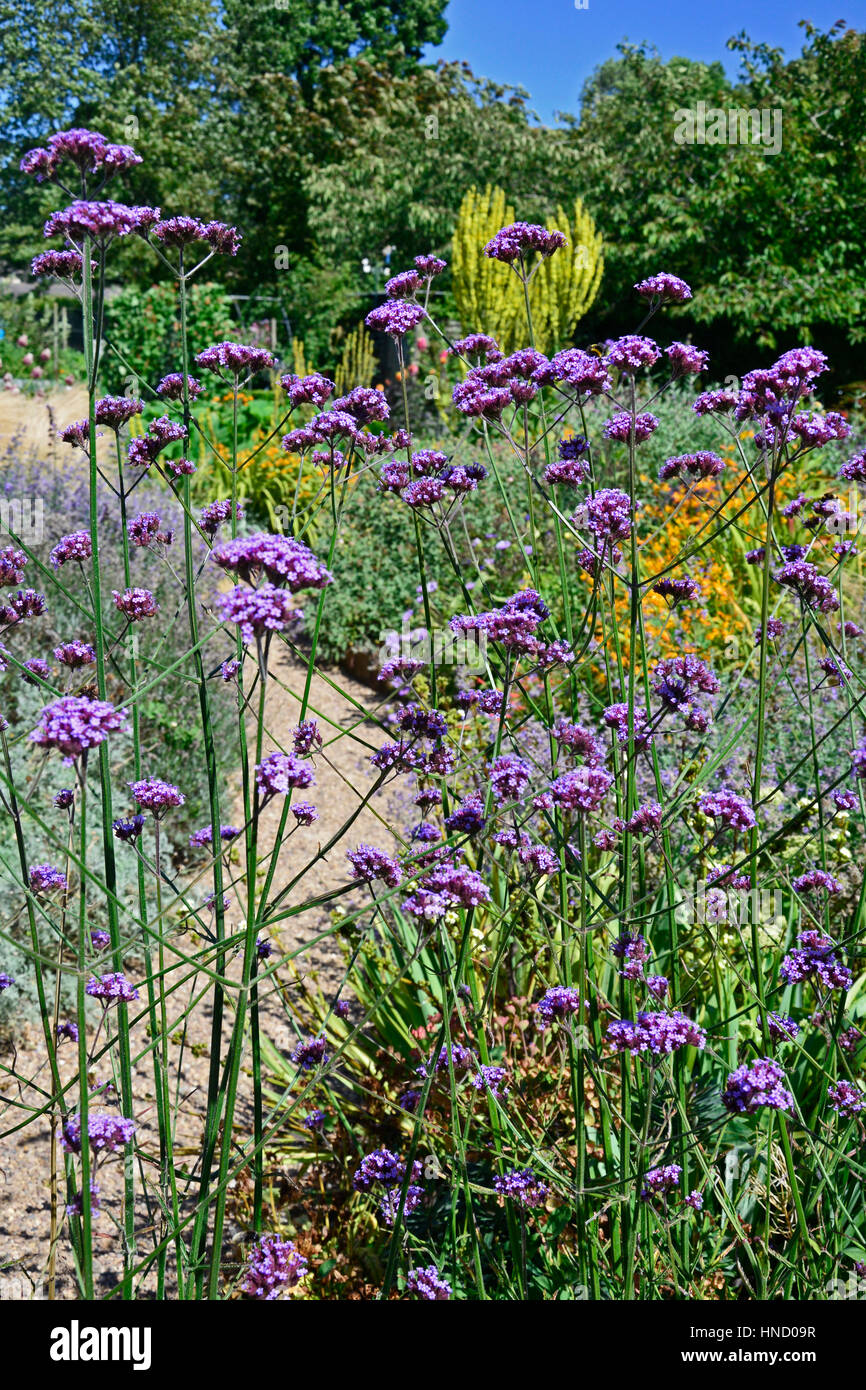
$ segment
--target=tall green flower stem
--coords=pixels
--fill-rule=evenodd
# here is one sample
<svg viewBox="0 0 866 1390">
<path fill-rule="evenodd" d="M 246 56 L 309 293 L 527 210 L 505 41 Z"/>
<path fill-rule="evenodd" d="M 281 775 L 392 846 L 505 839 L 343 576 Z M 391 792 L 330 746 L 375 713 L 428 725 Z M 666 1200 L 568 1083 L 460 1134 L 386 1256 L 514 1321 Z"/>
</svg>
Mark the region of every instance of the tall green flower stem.
<svg viewBox="0 0 866 1390">
<path fill-rule="evenodd" d="M 242 1057 L 246 1036 L 247 1010 L 254 984 L 258 925 L 256 906 L 256 873 L 258 837 L 261 802 L 257 786 L 253 794 L 247 842 L 246 884 L 247 894 L 247 914 L 244 938 L 242 973 L 235 1006 L 235 1014 L 226 1063 L 226 1085 L 223 1130 L 218 1179 L 219 1187 L 214 1206 L 211 1257 L 208 1279 L 208 1295 L 211 1300 L 218 1298 L 225 1210 L 228 1193 L 228 1175 L 231 1158 L 234 1117 Z M 267 685 L 266 671 L 261 671 L 260 679 L 258 722 L 259 738 L 263 726 Z M 260 1147 L 256 1163 L 261 1164 L 263 1151 Z M 245 788 L 245 797 L 249 796 L 249 784 Z"/>
<path fill-rule="evenodd" d="M 220 982 L 225 973 L 225 919 L 222 857 L 216 852 L 213 859 L 214 929 L 217 946 L 214 968 L 217 978 L 213 992 L 210 1061 L 205 1122 L 196 1215 L 190 1246 L 190 1266 L 197 1296 L 201 1296 L 204 1278 L 203 1255 L 208 1219 L 208 1201 L 213 1161 L 218 1139 L 222 1099 L 220 1086 L 225 988 Z M 182 482 L 185 594 L 195 678 L 199 695 L 200 719 L 207 780 L 213 847 L 219 846 L 221 821 L 219 778 L 210 709 L 210 698 L 200 642 L 195 587 L 195 565 L 189 476 L 185 474 Z M 184 253 L 182 247 L 179 254 L 179 290 L 183 387 L 183 422 L 189 438 L 191 407 L 189 389 L 188 279 L 184 265 Z"/>
<path fill-rule="evenodd" d="M 94 315 L 92 258 L 93 240 L 86 235 L 82 249 L 82 277 L 83 336 L 88 392 L 89 485 L 89 524 L 91 548 L 91 583 L 95 634 L 96 678 L 99 700 L 107 700 L 105 629 L 103 614 L 100 557 L 97 439 L 95 404 L 97 390 L 98 338 Z M 117 902 L 117 881 L 113 829 L 111 773 L 108 742 L 104 740 L 99 748 L 99 765 L 103 855 L 106 889 L 106 912 L 114 970 L 122 973 L 123 958 Z M 124 1254 L 123 1298 L 133 1298 L 132 1271 L 135 1260 L 135 1172 L 131 1146 L 124 1153 Z M 124 1115 L 134 1120 L 134 1109 L 128 1007 L 125 1001 L 118 1001 L 117 1034 L 121 1104 Z M 83 1197 L 89 1230 L 89 1188 L 86 1183 Z M 99 258 L 101 285 L 104 274 L 104 245 Z M 80 1010 L 80 1032 L 84 1036 L 84 1012 Z M 84 884 L 82 880 L 81 893 L 84 899 Z M 82 865 L 87 861 L 82 853 Z"/>
<path fill-rule="evenodd" d="M 755 810 L 761 799 L 767 696 L 767 658 L 769 647 L 767 628 L 771 572 L 770 568 L 774 539 L 774 515 L 776 480 L 780 464 L 774 451 L 768 460 L 769 476 L 762 576 L 761 609 L 761 635 L 759 665 L 755 757 L 752 784 L 752 805 Z M 769 1024 L 766 1005 L 763 965 L 760 944 L 758 912 L 753 910 L 751 916 L 752 969 L 760 1013 L 760 1023 L 765 1056 L 770 1054 Z M 794 1163 L 786 1117 L 779 1113 L 780 1132 L 788 1177 L 794 1200 L 802 1257 L 809 1245 L 808 1227 L 802 1205 L 799 1180 Z M 759 829 L 757 822 L 750 831 L 750 873 L 753 904 L 758 893 L 758 871 Z"/>
</svg>

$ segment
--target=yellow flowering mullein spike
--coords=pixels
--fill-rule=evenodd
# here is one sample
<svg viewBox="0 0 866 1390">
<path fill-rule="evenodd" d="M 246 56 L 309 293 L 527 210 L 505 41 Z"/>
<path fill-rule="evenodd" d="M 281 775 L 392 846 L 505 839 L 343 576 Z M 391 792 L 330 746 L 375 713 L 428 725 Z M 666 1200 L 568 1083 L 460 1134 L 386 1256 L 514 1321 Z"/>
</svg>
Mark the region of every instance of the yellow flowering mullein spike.
<svg viewBox="0 0 866 1390">
<path fill-rule="evenodd" d="M 549 230 L 560 230 L 566 235 L 568 245 L 541 263 L 530 285 L 530 298 L 536 347 L 546 353 L 570 342 L 577 323 L 597 296 L 603 271 L 602 237 L 578 198 L 574 204 L 573 221 L 562 207 L 558 207 L 555 219 L 547 224 Z"/>
<path fill-rule="evenodd" d="M 475 187 L 469 189 L 461 204 L 452 244 L 452 279 L 458 314 L 463 332 L 483 331 L 495 337 L 505 353 L 527 344 L 524 290 L 518 279 L 508 267 L 484 255 L 483 248 L 502 226 L 515 221 L 515 212 L 502 189 L 487 187 L 481 195 Z M 559 206 L 555 219 L 547 224 L 549 230 L 561 230 L 568 244 L 539 266 L 529 286 L 535 346 L 544 353 L 568 344 L 578 321 L 597 296 L 603 271 L 602 240 L 589 213 L 578 198 L 571 217 Z"/>
<path fill-rule="evenodd" d="M 376 356 L 372 338 L 362 321 L 348 336 L 342 356 L 335 374 L 335 383 L 337 395 L 343 395 L 357 385 L 368 387 L 371 385 L 376 371 Z"/>
<path fill-rule="evenodd" d="M 310 367 L 306 360 L 303 340 L 299 338 L 293 338 L 291 346 L 292 350 L 292 367 L 294 374 L 300 377 L 304 377 L 310 373 Z"/>
<path fill-rule="evenodd" d="M 515 219 L 514 208 L 506 203 L 504 190 L 487 185 L 482 195 L 474 187 L 470 188 L 462 201 L 452 242 L 452 280 L 458 315 L 464 332 L 482 331 L 491 334 L 507 351 L 513 336 L 513 326 L 522 301 L 521 287 L 509 269 L 483 255 L 483 248 L 499 228 Z"/>
</svg>

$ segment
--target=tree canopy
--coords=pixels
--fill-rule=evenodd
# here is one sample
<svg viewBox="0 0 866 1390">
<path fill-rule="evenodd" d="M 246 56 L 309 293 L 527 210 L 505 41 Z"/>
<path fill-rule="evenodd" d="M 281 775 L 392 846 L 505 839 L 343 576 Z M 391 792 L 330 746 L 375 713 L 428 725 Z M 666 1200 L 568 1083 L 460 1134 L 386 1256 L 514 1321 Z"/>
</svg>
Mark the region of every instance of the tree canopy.
<svg viewBox="0 0 866 1390">
<path fill-rule="evenodd" d="M 750 347 L 766 354 L 795 340 L 819 341 L 840 364 L 840 380 L 855 375 L 866 328 L 866 295 L 862 274 L 866 241 L 865 35 L 839 24 L 825 34 L 804 23 L 804 51 L 792 60 L 741 35 L 729 42 L 743 62 L 739 80 L 729 81 L 722 64 L 661 57 L 648 46 L 623 45 L 586 82 L 579 109 L 548 129 L 532 115 L 528 93 L 476 77 L 465 64 L 423 64 L 422 49 L 445 33 L 445 0 L 205 0 L 144 0 L 133 6 L 113 0 L 0 0 L 0 267 L 21 270 L 34 252 L 34 223 L 56 203 L 56 191 L 21 178 L 20 154 L 56 127 L 87 123 L 134 144 L 145 159 L 125 188 L 130 200 L 238 223 L 245 235 L 239 256 L 216 269 L 235 293 L 276 293 L 313 345 L 342 317 L 360 316 L 360 296 L 371 289 L 360 267 L 390 245 L 395 266 L 421 251 L 446 252 L 462 198 L 471 185 L 502 184 L 521 219 L 542 220 L 580 195 L 605 238 L 605 272 L 599 298 L 580 335 L 619 332 L 635 280 L 664 267 L 686 278 L 696 291 L 680 328 L 700 335 L 720 361 Z M 699 144 L 677 141 L 678 112 L 706 108 L 778 111 L 783 145 L 777 155 L 748 143 Z M 144 284 L 160 276 L 138 246 L 129 245 L 118 262 L 124 279 Z"/>
</svg>

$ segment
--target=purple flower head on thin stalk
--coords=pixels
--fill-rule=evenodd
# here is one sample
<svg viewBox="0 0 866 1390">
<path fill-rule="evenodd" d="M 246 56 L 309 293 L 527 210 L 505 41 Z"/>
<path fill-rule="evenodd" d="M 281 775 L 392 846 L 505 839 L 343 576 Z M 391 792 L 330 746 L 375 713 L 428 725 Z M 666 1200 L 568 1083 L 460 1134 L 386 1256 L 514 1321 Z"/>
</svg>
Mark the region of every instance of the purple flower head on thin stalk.
<svg viewBox="0 0 866 1390">
<path fill-rule="evenodd" d="M 304 1040 L 300 1040 L 296 1045 L 291 1055 L 291 1061 L 303 1071 L 308 1071 L 326 1063 L 329 1059 L 325 1037 L 321 1036 Z"/>
<path fill-rule="evenodd" d="M 819 983 L 826 989 L 848 991 L 852 982 L 852 971 L 842 964 L 835 952 L 837 948 L 832 938 L 812 928 L 799 934 L 797 947 L 788 952 L 781 962 L 780 973 L 787 982 L 793 985 L 809 980 Z"/>
<path fill-rule="evenodd" d="M 543 475 L 544 481 L 550 484 L 560 483 L 569 486 L 577 486 L 586 481 L 590 475 L 589 462 L 581 456 L 589 450 L 589 442 L 582 436 L 561 440 L 558 447 L 559 456 L 558 460 L 545 466 Z"/>
<path fill-rule="evenodd" d="M 0 587 L 11 587 L 21 583 L 28 560 L 24 553 L 11 545 L 0 549 Z"/>
<path fill-rule="evenodd" d="M 124 728 L 126 723 L 126 711 L 116 709 L 107 702 L 83 697 L 66 696 L 45 707 L 41 712 L 39 725 L 30 735 L 31 741 L 46 747 L 55 748 L 63 754 L 67 763 L 85 751 L 102 743 L 110 733 Z"/>
<path fill-rule="evenodd" d="M 61 645 L 53 649 L 53 655 L 60 664 L 74 670 L 96 662 L 96 654 L 94 648 L 89 644 L 76 640 Z"/>
<path fill-rule="evenodd" d="M 220 499 L 209 504 L 200 511 L 198 524 L 201 530 L 207 535 L 213 537 L 221 525 L 228 521 L 232 515 L 232 499 Z M 239 503 L 234 503 L 234 513 L 237 520 L 242 520 L 244 515 L 243 509 Z"/>
<path fill-rule="evenodd" d="M 357 881 L 371 883 L 377 880 L 384 882 L 389 887 L 397 887 L 403 879 L 403 871 L 399 864 L 385 852 L 368 844 L 360 844 L 356 850 L 347 852 L 347 857 L 352 867 L 351 877 Z"/>
<path fill-rule="evenodd" d="M 159 605 L 151 591 L 138 587 L 133 587 L 122 592 L 112 591 L 112 595 L 115 606 L 130 622 L 135 622 L 156 616 L 159 609 Z"/>
<path fill-rule="evenodd" d="M 323 1110 L 319 1109 L 315 1109 L 304 1117 L 303 1123 L 305 1128 L 312 1132 L 323 1132 L 327 1116 Z"/>
<path fill-rule="evenodd" d="M 110 933 L 97 929 L 90 932 L 90 938 L 93 948 L 98 951 L 102 950 L 110 944 Z"/>
<path fill-rule="evenodd" d="M 769 1058 L 761 1058 L 750 1064 L 743 1064 L 728 1076 L 726 1086 L 722 1096 L 723 1105 L 734 1114 L 752 1114 L 763 1107 L 790 1112 L 793 1108 L 793 1096 L 784 1086 L 785 1074 L 779 1063 Z"/>
<path fill-rule="evenodd" d="M 10 604 L 0 607 L 0 626 L 14 626 L 31 617 L 38 617 L 46 611 L 46 601 L 44 596 L 31 589 L 18 591 L 12 598 Z"/>
<path fill-rule="evenodd" d="M 54 806 L 60 809 L 68 809 L 74 805 L 74 791 L 71 789 L 63 789 L 52 798 Z"/>
<path fill-rule="evenodd" d="M 156 778 L 151 778 L 129 783 L 133 799 L 138 805 L 151 812 L 158 817 L 164 814 L 167 810 L 184 804 L 185 798 L 178 787 Z"/>
<path fill-rule="evenodd" d="M 658 428 L 659 424 L 658 418 L 648 412 L 643 412 L 635 416 L 634 422 L 630 413 L 622 411 L 610 418 L 604 425 L 603 433 L 606 438 L 628 443 L 632 436 L 632 427 L 634 431 L 634 438 L 636 443 L 644 442 Z"/>
<path fill-rule="evenodd" d="M 602 718 L 606 726 L 616 729 L 618 742 L 623 745 L 629 743 L 629 707 L 625 702 L 607 707 L 603 712 Z M 648 724 L 648 716 L 644 709 L 635 706 L 633 710 L 633 734 L 634 744 L 637 749 L 644 749 L 650 746 L 653 740 Z"/>
<path fill-rule="evenodd" d="M 665 349 L 665 353 L 670 363 L 673 377 L 698 374 L 705 370 L 709 363 L 709 355 L 707 351 L 699 349 L 690 344 L 675 342 Z"/>
<path fill-rule="evenodd" d="M 496 759 L 489 769 L 489 781 L 495 802 L 501 803 L 519 800 L 527 786 L 531 776 L 531 764 L 513 754 L 505 754 Z"/>
<path fill-rule="evenodd" d="M 208 825 L 192 833 L 189 838 L 189 847 L 205 847 L 211 845 L 213 841 L 213 828 Z M 239 828 L 231 825 L 220 826 L 219 839 L 224 842 L 230 842 L 238 837 L 242 833 Z"/>
<path fill-rule="evenodd" d="M 489 335 L 481 333 L 474 333 L 455 341 L 448 350 L 451 355 L 466 357 L 477 357 L 487 362 L 500 361 L 503 355 L 496 340 Z"/>
<path fill-rule="evenodd" d="M 235 256 L 240 246 L 242 237 L 237 228 L 219 221 L 211 221 L 204 225 L 204 239 L 215 253 Z"/>
<path fill-rule="evenodd" d="M 250 589 L 240 585 L 228 592 L 216 595 L 216 604 L 221 621 L 237 624 L 244 643 L 250 643 L 270 632 L 284 630 L 293 612 L 293 606 L 290 591 L 265 582 L 256 589 Z"/>
<path fill-rule="evenodd" d="M 85 985 L 85 992 L 90 996 L 101 999 L 106 1003 L 118 1001 L 130 1002 L 139 998 L 138 990 L 131 986 L 122 973 L 105 974 L 99 978 L 92 976 Z"/>
<path fill-rule="evenodd" d="M 58 890 L 67 891 L 68 885 L 65 874 L 60 870 L 49 864 L 40 864 L 32 867 L 28 874 L 28 884 L 32 892 L 43 894 Z"/>
<path fill-rule="evenodd" d="M 445 818 L 445 827 L 447 831 L 452 832 L 472 834 L 479 833 L 485 826 L 484 806 L 483 797 L 479 794 L 474 794 L 462 801 L 450 815 Z"/>
<path fill-rule="evenodd" d="M 83 269 L 83 260 L 81 254 L 75 251 L 63 251 L 49 250 L 34 257 L 31 263 L 31 272 L 35 277 L 51 276 L 69 281 L 76 279 L 81 276 Z M 97 269 L 96 261 L 90 264 L 93 270 Z"/>
<path fill-rule="evenodd" d="M 622 935 L 613 942 L 611 948 L 612 953 L 616 958 L 641 965 L 640 977 L 643 973 L 642 966 L 649 958 L 649 949 L 645 938 L 640 934 L 632 935 L 627 933 Z"/>
<path fill-rule="evenodd" d="M 177 477 L 192 475 L 197 471 L 195 466 L 190 460 L 181 458 L 180 460 L 169 459 L 164 461 L 164 468 Z"/>
<path fill-rule="evenodd" d="M 325 404 L 335 389 L 334 382 L 318 373 L 312 373 L 302 378 L 293 374 L 284 375 L 279 379 L 293 407 L 303 404 L 312 404 L 319 408 Z"/>
<path fill-rule="evenodd" d="M 166 400 L 179 401 L 183 400 L 184 386 L 184 378 L 182 373 L 171 373 L 161 379 L 156 388 L 157 395 Z M 188 396 L 191 401 L 196 399 L 203 393 L 204 387 L 196 378 L 188 375 L 186 379 Z"/>
<path fill-rule="evenodd" d="M 654 998 L 661 1002 L 666 998 L 669 990 L 669 982 L 667 978 L 661 975 L 654 975 L 652 976 L 647 976 L 645 982 L 648 993 Z"/>
<path fill-rule="evenodd" d="M 644 1177 L 644 1183 L 640 1195 L 641 1199 L 645 1201 L 657 1196 L 663 1196 L 678 1189 L 682 1172 L 681 1166 L 676 1164 L 670 1164 L 648 1170 Z"/>
<path fill-rule="evenodd" d="M 216 564 L 250 583 L 262 575 L 273 584 L 283 586 L 293 593 L 303 588 L 324 588 L 333 581 L 328 571 L 308 548 L 293 538 L 264 532 L 227 541 L 212 552 L 212 558 Z"/>
<path fill-rule="evenodd" d="M 443 273 L 447 268 L 447 263 L 443 260 L 430 254 L 415 255 L 414 265 L 417 272 L 425 280 L 431 279 Z"/>
<path fill-rule="evenodd" d="M 489 899 L 489 889 L 477 872 L 464 866 L 446 864 L 434 870 L 425 877 L 423 885 L 423 889 L 444 898 L 452 904 L 473 907 Z"/>
<path fill-rule="evenodd" d="M 659 831 L 662 821 L 662 806 L 654 800 L 646 803 L 635 811 L 632 817 L 626 822 L 625 829 L 629 832 L 638 836 L 648 835 L 654 835 Z"/>
<path fill-rule="evenodd" d="M 152 512 L 144 512 L 130 519 L 127 525 L 127 532 L 134 546 L 144 548 L 154 545 L 168 546 L 172 543 L 173 533 L 162 529 L 161 519 L 158 513 Z"/>
<path fill-rule="evenodd" d="M 768 640 L 773 641 L 782 635 L 785 630 L 785 625 L 781 620 L 770 617 L 767 621 L 767 636 Z M 759 646 L 763 639 L 763 630 L 760 626 L 755 629 L 754 638 L 754 645 Z"/>
<path fill-rule="evenodd" d="M 259 1236 L 248 1253 L 241 1291 L 247 1296 L 267 1301 L 274 1301 L 280 1298 L 283 1292 L 296 1286 L 307 1272 L 307 1261 L 297 1250 L 294 1244 L 274 1234 L 267 1234 Z"/>
<path fill-rule="evenodd" d="M 485 256 L 509 264 L 528 257 L 535 253 L 545 259 L 568 243 L 563 233 L 535 224 L 519 222 L 502 227 L 484 247 Z"/>
<path fill-rule="evenodd" d="M 504 1083 L 508 1078 L 508 1073 L 505 1067 L 498 1066 L 480 1065 L 477 1074 L 472 1078 L 471 1084 L 476 1091 L 484 1093 L 498 1100 L 504 1099 L 509 1093 L 509 1089 Z"/>
<path fill-rule="evenodd" d="M 104 180 L 139 164 L 143 161 L 130 146 L 110 142 L 102 133 L 84 128 L 73 128 L 53 133 L 48 139 L 46 147 L 38 147 L 29 151 L 20 162 L 22 172 L 35 175 L 38 183 L 53 176 L 64 160 L 70 161 L 82 174 L 101 174 Z"/>
<path fill-rule="evenodd" d="M 814 868 L 795 878 L 792 882 L 792 887 L 796 893 L 814 892 L 834 895 L 842 892 L 842 887 L 838 880 L 824 870 Z"/>
<path fill-rule="evenodd" d="M 606 1036 L 609 1042 L 617 1052 L 628 1051 L 632 1053 L 647 1052 L 657 1056 L 669 1055 L 683 1047 L 693 1046 L 701 1050 L 706 1046 L 706 1032 L 681 1012 L 654 1012 L 639 1012 L 635 1024 L 627 1020 L 615 1021 L 609 1025 Z"/>
<path fill-rule="evenodd" d="M 293 750 L 297 756 L 309 756 L 318 748 L 322 748 L 323 738 L 315 720 L 305 720 L 292 733 Z"/>
<path fill-rule="evenodd" d="M 591 813 L 599 809 L 614 782 L 613 775 L 603 768 L 589 765 L 567 772 L 550 784 L 548 793 L 552 803 L 567 811 L 581 813 Z"/>
<path fill-rule="evenodd" d="M 772 1042 L 790 1041 L 795 1038 L 801 1030 L 800 1025 L 790 1017 L 770 1012 L 767 1017 L 767 1031 Z"/>
<path fill-rule="evenodd" d="M 827 1096 L 832 1109 L 845 1118 L 850 1118 L 858 1114 L 866 1108 L 866 1093 L 856 1085 L 843 1079 L 829 1086 Z"/>
<path fill-rule="evenodd" d="M 748 802 L 727 788 L 723 788 L 716 792 L 708 793 L 699 799 L 698 808 L 702 814 L 716 821 L 721 828 L 731 829 L 738 832 L 752 828 L 757 824 L 754 812 Z"/>
<path fill-rule="evenodd" d="M 527 1208 L 535 1208 L 543 1205 L 549 1191 L 548 1185 L 538 1178 L 531 1168 L 509 1170 L 503 1175 L 497 1175 L 494 1179 L 494 1187 L 497 1192 L 515 1201 L 520 1205 Z"/>
<path fill-rule="evenodd" d="M 70 1020 L 65 1020 L 57 1025 L 56 1034 L 58 1041 L 62 1041 L 65 1039 L 72 1041 L 78 1041 L 79 1036 L 79 1032 L 77 1024 Z"/>
<path fill-rule="evenodd" d="M 406 1164 L 395 1152 L 383 1147 L 364 1156 L 355 1172 L 353 1179 L 353 1186 L 356 1191 L 369 1191 L 378 1185 L 388 1188 L 402 1186 L 406 1173 Z M 413 1164 L 411 1176 L 416 1181 L 420 1180 L 422 1170 L 420 1162 L 416 1160 Z"/>
<path fill-rule="evenodd" d="M 411 1184 L 407 1189 L 403 1202 L 401 1191 L 396 1188 L 388 1188 L 380 1198 L 379 1210 L 383 1223 L 389 1228 L 393 1227 L 396 1221 L 402 1204 L 404 1218 L 409 1216 L 415 1210 L 422 1200 L 424 1193 L 422 1188 L 416 1184 Z"/>
<path fill-rule="evenodd" d="M 452 1071 L 456 1073 L 464 1073 L 477 1065 L 477 1058 L 473 1052 L 459 1043 L 454 1042 L 450 1048 L 443 1046 L 440 1050 L 432 1068 L 434 1075 L 446 1075 Z M 416 1067 L 416 1071 L 419 1076 L 426 1078 L 429 1074 L 427 1063 Z"/>
<path fill-rule="evenodd" d="M 689 576 L 680 579 L 662 578 L 652 585 L 652 591 L 660 595 L 672 610 L 681 604 L 699 596 L 701 592 L 699 584 Z"/>
<path fill-rule="evenodd" d="M 665 461 L 659 469 L 659 480 L 664 481 L 677 477 L 690 482 L 716 477 L 724 470 L 725 464 L 723 459 L 710 451 L 699 451 L 695 453 L 673 457 Z"/>
<path fill-rule="evenodd" d="M 365 319 L 366 326 L 370 329 L 382 332 L 397 339 L 401 338 L 419 324 L 426 316 L 422 306 L 407 300 L 395 299 L 379 306 L 368 313 Z"/>
<path fill-rule="evenodd" d="M 410 1271 L 407 1277 L 407 1292 L 414 1294 L 417 1298 L 427 1301 L 447 1301 L 453 1296 L 451 1287 L 440 1275 L 437 1267 L 432 1264 L 426 1267 L 417 1268 Z"/>
<path fill-rule="evenodd" d="M 136 1127 L 131 1119 L 108 1112 L 91 1111 L 88 1115 L 88 1136 L 93 1150 L 114 1153 L 119 1152 L 132 1140 Z M 68 1153 L 81 1153 L 81 1116 L 74 1113 L 61 1127 L 59 1135 L 62 1149 Z"/>
<path fill-rule="evenodd" d="M 559 352 L 547 362 L 537 366 L 533 373 L 533 380 L 540 385 L 556 385 L 584 400 L 590 396 L 600 395 L 610 390 L 612 385 L 607 363 L 605 359 L 575 348 L 569 348 Z"/>
<path fill-rule="evenodd" d="M 279 794 L 286 795 L 293 789 L 303 789 L 315 784 L 314 772 L 309 766 L 294 755 L 275 751 L 266 756 L 255 768 L 255 778 L 260 793 L 264 798 Z"/>
<path fill-rule="evenodd" d="M 659 272 L 635 284 L 634 288 L 638 294 L 647 299 L 661 302 L 684 303 L 692 298 L 692 291 L 685 281 L 667 272 Z"/>
<path fill-rule="evenodd" d="M 308 802 L 294 802 L 291 806 L 291 812 L 299 826 L 309 826 L 316 822 L 319 817 L 319 813 L 316 807 Z"/>
<path fill-rule="evenodd" d="M 386 281 L 384 288 L 387 296 L 391 299 L 399 299 L 413 296 L 423 283 L 421 277 L 416 270 L 412 269 L 398 274 Z"/>
<path fill-rule="evenodd" d="M 631 532 L 631 500 L 626 493 L 618 489 L 600 489 L 586 500 L 573 516 L 572 521 L 577 527 L 588 530 L 602 543 L 625 539 Z"/>
<path fill-rule="evenodd" d="M 693 1190 L 684 1200 L 684 1204 L 697 1212 L 702 1211 L 704 1203 L 703 1195 L 697 1190 Z"/>
<path fill-rule="evenodd" d="M 209 347 L 197 355 L 195 359 L 196 365 L 222 375 L 238 379 L 247 377 L 274 366 L 274 358 L 268 350 L 254 346 L 230 341 L 224 341 Z"/>
<path fill-rule="evenodd" d="M 788 562 L 773 574 L 773 578 L 780 584 L 788 588 L 807 606 L 825 613 L 837 610 L 839 606 L 839 599 L 830 581 L 810 562 L 803 559 L 796 559 Z"/>
<path fill-rule="evenodd" d="M 611 344 L 606 356 L 608 365 L 626 372 L 633 372 L 643 367 L 650 367 L 659 359 L 661 352 L 658 346 L 652 339 L 635 335 L 626 335 Z"/>
<path fill-rule="evenodd" d="M 534 657 L 543 649 L 544 644 L 536 634 L 539 626 L 550 613 L 536 590 L 528 589 L 511 596 L 499 609 L 472 615 L 458 615 L 450 619 L 451 630 L 457 634 L 472 630 L 486 633 L 489 640 L 499 643 L 508 651 Z"/>
<path fill-rule="evenodd" d="M 59 431 L 58 436 L 62 442 L 68 443 L 72 447 L 78 447 L 87 451 L 89 447 L 89 422 L 85 418 L 77 421 L 72 422 Z"/>
<path fill-rule="evenodd" d="M 114 237 L 124 237 L 142 226 L 142 210 L 112 201 L 91 201 L 77 200 L 64 209 L 56 211 L 50 215 L 44 226 L 45 237 L 63 235 L 75 246 L 80 247 L 88 236 L 102 245 Z"/>
<path fill-rule="evenodd" d="M 95 402 L 95 417 L 97 424 L 101 424 L 117 432 L 135 416 L 142 413 L 144 407 L 142 401 L 124 396 L 110 396 L 99 399 Z"/>
<path fill-rule="evenodd" d="M 825 416 L 812 413 L 800 413 L 791 420 L 790 429 L 792 434 L 798 436 L 806 447 L 822 447 L 833 441 L 846 438 L 850 433 L 850 427 L 844 417 L 837 412 L 828 412 Z"/>
<path fill-rule="evenodd" d="M 65 1208 L 67 1215 L 72 1216 L 82 1216 L 84 1208 L 83 1192 L 77 1192 Z M 101 1211 L 100 1194 L 100 1187 L 92 1178 L 89 1185 L 91 1197 L 90 1206 L 91 1214 L 96 1215 Z"/>
<path fill-rule="evenodd" d="M 91 558 L 92 550 L 91 538 L 89 532 L 79 531 L 62 538 L 50 553 L 50 561 L 56 570 L 69 561 L 75 560 L 82 562 Z"/>
<path fill-rule="evenodd" d="M 146 821 L 146 817 L 140 813 L 127 820 L 120 819 L 113 822 L 112 827 L 115 837 L 123 842 L 130 843 L 142 834 Z"/>
<path fill-rule="evenodd" d="M 571 987 L 556 986 L 547 990 L 535 1006 L 539 1019 L 539 1029 L 543 1030 L 555 1022 L 564 1022 L 580 1011 L 580 998 L 577 990 Z"/>
<path fill-rule="evenodd" d="M 386 421 L 390 415 L 390 409 L 387 400 L 381 391 L 359 386 L 354 388 L 346 395 L 335 400 L 332 411 L 352 416 L 359 424 L 367 424 L 373 421 Z"/>
</svg>

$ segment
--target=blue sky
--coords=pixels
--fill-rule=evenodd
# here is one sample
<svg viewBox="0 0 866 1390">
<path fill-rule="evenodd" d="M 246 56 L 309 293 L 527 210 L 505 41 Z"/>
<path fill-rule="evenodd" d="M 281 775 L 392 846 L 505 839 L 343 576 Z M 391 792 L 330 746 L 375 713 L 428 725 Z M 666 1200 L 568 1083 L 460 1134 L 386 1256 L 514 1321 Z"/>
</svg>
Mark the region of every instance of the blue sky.
<svg viewBox="0 0 866 1390">
<path fill-rule="evenodd" d="M 703 4 L 698 0 L 666 0 L 660 5 L 649 5 L 646 0 L 588 0 L 588 9 L 576 11 L 574 0 L 451 0 L 446 15 L 450 27 L 442 46 L 427 49 L 427 59 L 466 60 L 477 74 L 529 90 L 540 119 L 552 123 L 555 110 L 577 111 L 582 83 L 602 60 L 615 55 L 615 45 L 625 38 L 634 43 L 646 38 L 659 49 L 664 60 L 676 55 L 702 61 L 721 60 L 732 78 L 738 72 L 738 55 L 726 51 L 726 40 L 745 29 L 753 40 L 782 48 L 788 57 L 798 54 L 804 40 L 797 21 L 805 17 L 824 30 L 841 18 L 856 28 L 866 28 L 866 0 L 726 0 L 720 4 Z"/>
</svg>

